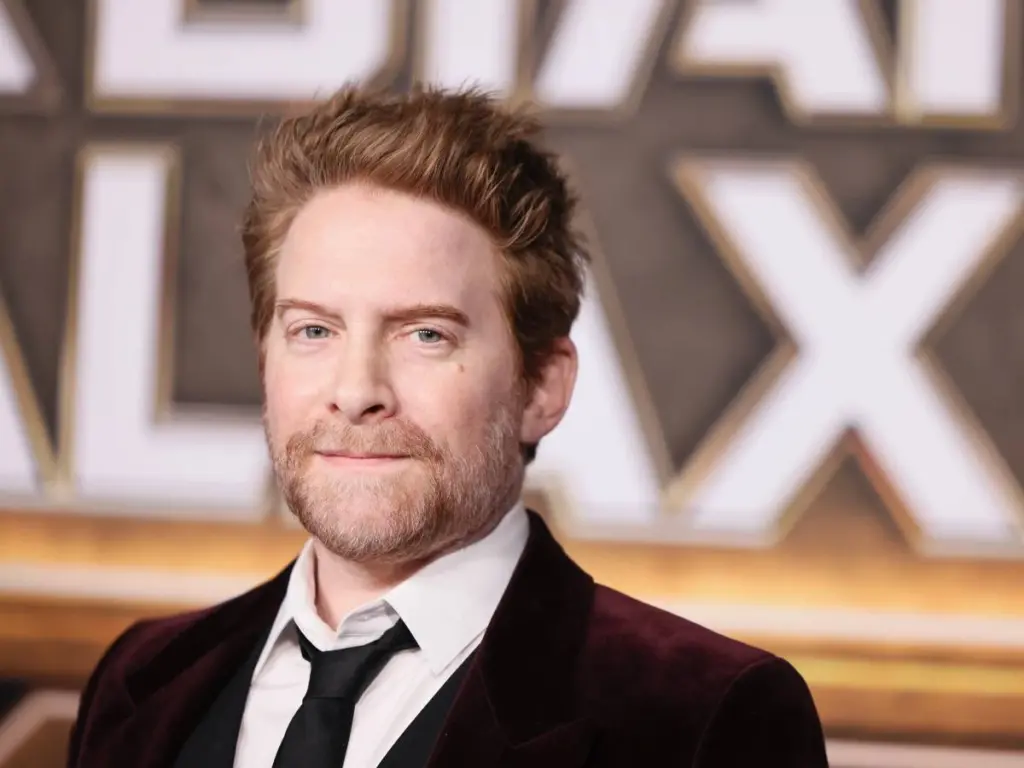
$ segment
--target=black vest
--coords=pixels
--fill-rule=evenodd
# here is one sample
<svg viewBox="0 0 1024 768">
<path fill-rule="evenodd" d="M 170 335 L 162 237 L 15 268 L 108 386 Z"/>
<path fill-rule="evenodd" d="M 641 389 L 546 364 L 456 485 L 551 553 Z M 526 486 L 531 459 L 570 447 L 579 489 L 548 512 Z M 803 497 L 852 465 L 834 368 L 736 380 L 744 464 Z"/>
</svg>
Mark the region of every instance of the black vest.
<svg viewBox="0 0 1024 768">
<path fill-rule="evenodd" d="M 240 666 L 203 716 L 184 745 L 175 762 L 175 768 L 233 768 L 237 741 L 252 676 L 260 654 L 269 634 L 269 630 L 261 636 L 247 659 Z M 423 768 L 427 763 L 444 725 L 445 719 L 473 658 L 472 654 L 450 677 L 399 738 L 379 764 L 377 768 Z"/>
</svg>

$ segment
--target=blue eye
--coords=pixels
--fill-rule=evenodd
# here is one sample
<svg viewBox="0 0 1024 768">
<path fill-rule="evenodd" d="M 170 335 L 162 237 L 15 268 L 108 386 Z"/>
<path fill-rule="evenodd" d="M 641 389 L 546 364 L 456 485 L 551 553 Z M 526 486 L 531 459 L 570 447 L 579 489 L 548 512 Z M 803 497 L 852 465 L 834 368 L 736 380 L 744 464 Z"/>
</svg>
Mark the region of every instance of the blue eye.
<svg viewBox="0 0 1024 768">
<path fill-rule="evenodd" d="M 310 325 L 302 327 L 301 332 L 304 337 L 311 340 L 322 339 L 328 337 L 329 331 L 322 326 L 314 325 Z"/>
<path fill-rule="evenodd" d="M 444 338 L 440 333 L 435 330 L 427 328 L 422 328 L 415 331 L 416 336 L 418 340 L 427 344 L 435 344 L 444 340 Z"/>
</svg>

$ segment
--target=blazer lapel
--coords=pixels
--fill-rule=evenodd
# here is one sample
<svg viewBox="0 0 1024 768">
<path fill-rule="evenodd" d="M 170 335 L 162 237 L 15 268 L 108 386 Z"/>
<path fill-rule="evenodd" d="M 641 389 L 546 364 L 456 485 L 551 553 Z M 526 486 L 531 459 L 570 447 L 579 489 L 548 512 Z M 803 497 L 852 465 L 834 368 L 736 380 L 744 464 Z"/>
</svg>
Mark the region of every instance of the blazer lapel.
<svg viewBox="0 0 1024 768">
<path fill-rule="evenodd" d="M 291 564 L 283 572 L 264 585 L 206 613 L 176 636 L 145 665 L 128 673 L 126 687 L 133 709 L 110 738 L 109 754 L 117 765 L 130 765 L 134 768 L 170 768 L 207 708 L 216 701 L 240 666 L 250 660 L 254 646 L 265 636 L 283 600 Z"/>
<path fill-rule="evenodd" d="M 253 645 L 244 663 L 240 665 L 203 715 L 180 751 L 174 764 L 175 768 L 233 768 L 238 740 L 253 673 L 262 650 L 269 636 L 269 625 Z"/>
<path fill-rule="evenodd" d="M 598 732 L 595 723 L 580 714 L 575 662 L 584 642 L 595 587 L 592 579 L 569 559 L 539 516 L 530 511 L 530 535 L 522 557 L 484 637 L 475 662 L 456 699 L 430 761 L 429 768 L 453 768 L 465 765 L 485 765 L 500 768 L 573 768 L 584 765 Z"/>
</svg>

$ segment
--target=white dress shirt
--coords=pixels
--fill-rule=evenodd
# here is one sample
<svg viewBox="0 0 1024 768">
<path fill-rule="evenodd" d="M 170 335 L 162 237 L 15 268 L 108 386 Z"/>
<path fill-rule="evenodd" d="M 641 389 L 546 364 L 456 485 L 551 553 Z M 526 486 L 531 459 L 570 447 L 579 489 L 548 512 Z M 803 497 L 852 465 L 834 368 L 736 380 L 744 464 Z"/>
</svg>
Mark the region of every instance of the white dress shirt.
<svg viewBox="0 0 1024 768">
<path fill-rule="evenodd" d="M 304 698 L 311 668 L 302 656 L 297 642 L 296 625 L 316 648 L 326 651 L 362 645 L 376 640 L 400 619 L 405 622 L 419 648 L 395 655 L 365 691 L 356 705 L 348 748 L 342 768 L 374 768 L 430 700 L 479 643 L 525 547 L 530 522 L 521 503 L 512 509 L 486 538 L 432 562 L 379 599 L 346 614 L 336 631 L 320 618 L 315 607 L 314 554 L 310 541 L 303 547 L 290 576 L 286 594 L 254 671 L 236 748 L 235 768 L 270 768 L 289 723 Z"/>
</svg>

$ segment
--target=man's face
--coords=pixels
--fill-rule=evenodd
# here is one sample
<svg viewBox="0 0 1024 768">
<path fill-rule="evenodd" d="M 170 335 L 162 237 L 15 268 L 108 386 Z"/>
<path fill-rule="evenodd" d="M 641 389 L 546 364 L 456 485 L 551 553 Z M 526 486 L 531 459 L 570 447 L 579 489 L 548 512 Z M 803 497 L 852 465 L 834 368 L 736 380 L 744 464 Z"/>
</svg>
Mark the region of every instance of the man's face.
<svg viewBox="0 0 1024 768">
<path fill-rule="evenodd" d="M 507 322 L 501 294 L 500 258 L 483 228 L 432 202 L 377 188 L 354 184 L 319 193 L 298 213 L 284 241 L 276 271 L 276 309 L 264 346 L 265 424 L 275 471 L 289 506 L 309 532 L 335 553 L 356 562 L 406 562 L 425 557 L 474 535 L 514 502 L 521 488 L 523 467 L 520 455 L 525 400 L 515 343 Z"/>
</svg>

